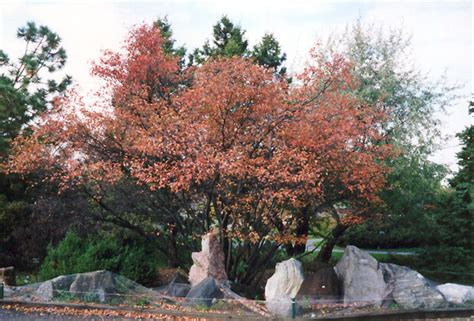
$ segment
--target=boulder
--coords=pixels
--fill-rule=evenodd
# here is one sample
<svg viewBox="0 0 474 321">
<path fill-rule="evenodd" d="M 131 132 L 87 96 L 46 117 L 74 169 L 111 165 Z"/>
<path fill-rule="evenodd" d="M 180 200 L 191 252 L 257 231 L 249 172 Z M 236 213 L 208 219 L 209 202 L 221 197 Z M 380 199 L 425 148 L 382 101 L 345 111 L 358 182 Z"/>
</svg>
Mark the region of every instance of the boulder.
<svg viewBox="0 0 474 321">
<path fill-rule="evenodd" d="M 124 277 L 108 271 L 103 270 L 92 272 L 75 274 L 62 276 L 40 283 L 36 291 L 36 296 L 43 301 L 50 301 L 62 294 L 68 294 L 84 301 L 110 302 L 113 299 L 119 300 L 123 299 L 123 295 L 136 295 L 151 294 L 154 292 Z"/>
<path fill-rule="evenodd" d="M 394 302 L 404 309 L 416 309 L 423 308 L 430 309 L 442 307 L 446 305 L 446 301 L 444 297 L 433 282 L 425 278 L 419 273 L 406 267 L 393 264 L 378 263 L 375 259 L 365 252 L 353 246 L 347 246 L 343 256 L 336 266 L 336 272 L 341 280 L 344 303 L 351 303 L 368 304 L 376 306 L 380 306 L 384 303 Z"/>
<path fill-rule="evenodd" d="M 313 273 L 305 273 L 305 277 L 300 289 L 296 297 L 298 301 L 299 300 L 307 298 L 308 299 L 319 299 L 331 301 L 335 302 L 339 301 L 341 294 L 341 286 L 337 275 L 332 267 L 324 267 Z"/>
<path fill-rule="evenodd" d="M 116 288 L 115 274 L 107 271 L 97 271 L 99 272 L 94 272 L 78 274 L 72 283 L 71 283 L 69 291 L 77 297 L 85 301 L 92 301 L 105 302 L 110 300 L 114 296 L 121 293 L 117 287 Z"/>
<path fill-rule="evenodd" d="M 207 277 L 198 284 L 192 287 L 186 296 L 187 302 L 190 305 L 196 306 L 199 305 L 205 305 L 209 307 L 214 303 L 214 299 L 220 299 L 224 297 L 224 293 L 220 289 L 217 283 L 213 277 Z"/>
<path fill-rule="evenodd" d="M 54 297 L 54 291 L 53 284 L 51 280 L 43 282 L 42 282 L 36 291 L 36 294 L 40 301 L 51 301 Z"/>
<path fill-rule="evenodd" d="M 165 295 L 173 297 L 185 297 L 191 289 L 191 285 L 187 283 L 186 284 L 187 280 L 183 279 L 182 275 L 177 274 L 166 287 L 166 288 L 163 292 Z"/>
<path fill-rule="evenodd" d="M 370 255 L 354 246 L 347 246 L 343 256 L 336 266 L 335 270 L 342 284 L 343 296 L 343 302 L 347 304 L 356 303 L 370 304 L 376 306 L 380 306 L 387 295 L 386 285 L 382 271 L 379 267 L 379 263 Z"/>
<path fill-rule="evenodd" d="M 208 277 L 214 278 L 217 283 L 222 283 L 228 279 L 225 271 L 224 258 L 224 254 L 216 233 L 212 231 L 203 236 L 201 244 L 202 248 L 201 252 L 193 252 L 192 255 L 193 264 L 189 273 L 189 280 L 192 286 L 195 286 Z"/>
<path fill-rule="evenodd" d="M 405 309 L 418 309 L 422 308 L 429 309 L 442 308 L 446 303 L 445 299 L 443 296 L 436 288 L 435 284 L 416 271 L 410 269 L 406 267 L 393 264 L 380 263 L 380 268 L 386 280 L 386 287 L 388 295 L 386 299 L 391 299 L 400 306 Z"/>
<path fill-rule="evenodd" d="M 302 310 L 300 306 L 293 302 L 294 300 L 287 296 L 281 295 L 283 296 L 278 296 L 269 301 L 266 301 L 266 306 L 269 311 L 276 315 L 287 317 L 293 317 L 293 313 L 295 316 L 301 313 Z M 294 313 L 293 309 L 295 309 Z M 294 308 L 293 304 L 295 305 Z"/>
<path fill-rule="evenodd" d="M 4 282 L 3 283 L 8 286 L 15 286 L 16 284 L 16 280 L 14 267 L 10 266 L 11 267 L 0 268 L 0 283 Z"/>
<path fill-rule="evenodd" d="M 276 264 L 275 272 L 268 280 L 265 287 L 265 299 L 268 310 L 275 314 L 288 317 L 291 316 L 291 303 L 298 293 L 304 280 L 304 277 L 301 263 L 292 258 L 290 259 Z"/>
<path fill-rule="evenodd" d="M 440 291 L 449 303 L 459 304 L 463 304 L 469 301 L 474 301 L 474 287 L 450 283 L 445 283 L 447 284 L 438 285 L 436 290 Z"/>
<path fill-rule="evenodd" d="M 75 279 L 77 274 L 72 274 L 74 275 L 59 276 L 53 279 L 40 283 L 38 289 L 37 287 L 36 293 L 38 297 L 41 301 L 51 301 L 54 297 L 58 295 L 62 292 L 69 292 L 71 285 Z"/>
<path fill-rule="evenodd" d="M 123 298 L 122 294 L 133 295 L 150 294 L 152 291 L 124 277 L 108 271 L 103 270 L 87 273 L 77 274 L 73 282 L 71 283 L 69 291 L 82 300 L 89 301 L 107 302 L 113 299 L 120 300 Z"/>
</svg>

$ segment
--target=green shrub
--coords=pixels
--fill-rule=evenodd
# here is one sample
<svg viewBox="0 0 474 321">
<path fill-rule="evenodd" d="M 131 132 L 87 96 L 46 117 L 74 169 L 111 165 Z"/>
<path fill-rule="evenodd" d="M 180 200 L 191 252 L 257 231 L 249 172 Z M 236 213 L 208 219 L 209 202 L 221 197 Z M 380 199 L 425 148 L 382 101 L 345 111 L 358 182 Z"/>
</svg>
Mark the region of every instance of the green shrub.
<svg viewBox="0 0 474 321">
<path fill-rule="evenodd" d="M 60 275 L 88 272 L 98 270 L 108 270 L 122 275 L 128 278 L 143 284 L 147 284 L 152 280 L 157 267 L 162 267 L 166 266 L 166 260 L 161 256 L 157 252 L 153 242 L 145 242 L 141 240 L 133 239 L 132 240 L 111 235 L 104 235 L 82 239 L 73 232 L 68 232 L 63 240 L 56 247 L 50 246 L 48 249 L 48 253 L 39 271 L 39 278 L 43 280 L 50 279 Z"/>
<path fill-rule="evenodd" d="M 421 273 L 430 278 L 436 281 L 444 283 L 450 282 L 474 285 L 474 249 L 470 248 L 447 246 L 442 246 L 440 247 L 433 247 L 424 249 L 419 253 L 417 265 Z"/>
</svg>

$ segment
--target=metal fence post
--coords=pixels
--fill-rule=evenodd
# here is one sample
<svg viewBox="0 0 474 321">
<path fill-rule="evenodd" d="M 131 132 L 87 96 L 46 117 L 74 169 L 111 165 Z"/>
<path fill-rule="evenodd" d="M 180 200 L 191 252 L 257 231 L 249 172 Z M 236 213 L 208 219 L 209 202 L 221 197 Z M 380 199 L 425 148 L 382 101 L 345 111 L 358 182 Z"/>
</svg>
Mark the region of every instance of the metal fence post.
<svg viewBox="0 0 474 321">
<path fill-rule="evenodd" d="M 296 305 L 295 298 L 293 298 L 291 299 L 292 303 L 291 307 L 292 307 L 291 315 L 292 319 L 295 319 L 296 317 Z"/>
</svg>

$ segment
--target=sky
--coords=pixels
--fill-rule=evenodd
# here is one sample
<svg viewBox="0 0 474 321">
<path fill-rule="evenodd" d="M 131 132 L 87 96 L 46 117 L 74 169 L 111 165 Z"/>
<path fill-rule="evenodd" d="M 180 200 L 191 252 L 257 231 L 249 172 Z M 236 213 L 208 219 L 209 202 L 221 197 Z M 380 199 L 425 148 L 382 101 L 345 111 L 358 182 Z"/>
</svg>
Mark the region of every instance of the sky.
<svg viewBox="0 0 474 321">
<path fill-rule="evenodd" d="M 442 133 L 446 136 L 439 151 L 432 156 L 432 160 L 449 166 L 452 170 L 456 169 L 456 152 L 460 151 L 459 141 L 453 136 L 474 121 L 468 114 L 468 102 L 473 92 L 473 6 L 471 1 L 356 1 L 292 0 L 282 1 L 250 0 L 228 1 L 221 0 L 129 1 L 17 1 L 1 0 L 0 5 L 0 48 L 13 57 L 20 56 L 25 45 L 15 37 L 17 29 L 29 21 L 46 25 L 61 36 L 69 58 L 63 72 L 70 74 L 85 93 L 96 88 L 100 83 L 89 74 L 90 64 L 100 56 L 101 49 L 119 49 L 130 28 L 144 22 L 151 23 L 159 17 L 167 17 L 172 26 L 177 44 L 183 44 L 189 49 L 201 46 L 211 35 L 213 26 L 224 14 L 243 28 L 251 46 L 257 43 L 265 33 L 274 33 L 287 55 L 286 64 L 290 71 L 297 71 L 305 60 L 308 51 L 318 39 L 323 40 L 332 34 L 343 32 L 346 26 L 355 23 L 358 18 L 364 23 L 378 25 L 384 28 L 403 28 L 407 34 L 412 36 L 411 54 L 416 68 L 427 75 L 430 81 L 437 81 L 444 73 L 449 83 L 463 86 L 457 93 L 460 97 L 447 109 L 447 113 L 440 116 L 443 122 Z"/>
</svg>

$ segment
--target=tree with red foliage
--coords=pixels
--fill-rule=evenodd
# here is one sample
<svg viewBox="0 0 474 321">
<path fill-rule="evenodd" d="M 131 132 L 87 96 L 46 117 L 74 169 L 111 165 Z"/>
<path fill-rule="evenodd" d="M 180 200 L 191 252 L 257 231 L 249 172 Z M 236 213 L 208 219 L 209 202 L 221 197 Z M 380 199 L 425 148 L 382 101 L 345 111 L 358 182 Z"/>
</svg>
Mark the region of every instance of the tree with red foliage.
<svg viewBox="0 0 474 321">
<path fill-rule="evenodd" d="M 124 53 L 107 52 L 93 68 L 93 73 L 106 81 L 98 102 L 88 107 L 78 95 L 70 94 L 67 100 L 57 101 L 54 109 L 46 114 L 31 135 L 18 138 L 14 145 L 14 156 L 10 159 L 9 168 L 11 172 L 25 173 L 41 167 L 49 169 L 49 179 L 58 180 L 63 188 L 81 188 L 106 212 L 108 221 L 149 235 L 158 235 L 168 240 L 166 248 L 177 265 L 179 249 L 193 236 L 198 236 L 212 228 L 218 228 L 225 253 L 227 272 L 230 278 L 244 284 L 250 284 L 261 276 L 262 268 L 268 265 L 281 244 L 306 241 L 293 235 L 303 212 L 320 210 L 344 203 L 352 211 L 340 223 L 343 227 L 358 221 L 371 203 L 378 202 L 377 192 L 383 185 L 386 169 L 382 162 L 391 152 L 390 146 L 383 144 L 379 129 L 384 117 L 377 106 L 364 105 L 350 92 L 357 84 L 351 76 L 349 62 L 336 55 L 330 59 L 321 59 L 315 50 L 311 54 L 313 64 L 306 67 L 290 88 L 286 81 L 273 76 L 272 70 L 254 64 L 251 60 L 235 57 L 210 60 L 197 67 L 181 68 L 178 57 L 163 52 L 163 40 L 157 27 L 145 25 L 133 30 L 125 44 Z M 148 193 L 162 215 L 158 217 L 125 216 L 112 212 L 107 202 L 107 193 L 111 186 L 119 185 L 125 180 L 141 187 L 139 194 Z M 242 265 L 253 267 L 241 270 Z"/>
</svg>

